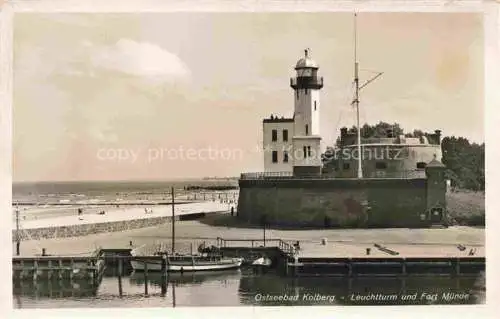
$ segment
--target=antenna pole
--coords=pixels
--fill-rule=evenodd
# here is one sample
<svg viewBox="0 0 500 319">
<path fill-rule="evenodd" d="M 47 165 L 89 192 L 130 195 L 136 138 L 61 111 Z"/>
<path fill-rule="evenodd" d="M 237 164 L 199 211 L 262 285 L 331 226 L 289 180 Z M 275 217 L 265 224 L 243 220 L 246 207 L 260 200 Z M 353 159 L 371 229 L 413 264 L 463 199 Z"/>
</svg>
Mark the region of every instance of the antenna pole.
<svg viewBox="0 0 500 319">
<path fill-rule="evenodd" d="M 175 253 L 175 208 L 174 191 L 174 187 L 171 187 L 171 195 L 172 217 L 172 255 L 176 254 Z"/>
<path fill-rule="evenodd" d="M 361 139 L 361 135 L 359 115 L 359 76 L 358 72 L 359 68 L 357 58 L 357 23 L 356 19 L 357 15 L 355 12 L 354 17 L 354 65 L 355 69 L 354 70 L 355 92 L 355 98 L 354 103 L 356 108 L 357 130 L 357 145 L 358 161 L 357 176 L 359 179 L 363 178 L 362 165 Z"/>
</svg>

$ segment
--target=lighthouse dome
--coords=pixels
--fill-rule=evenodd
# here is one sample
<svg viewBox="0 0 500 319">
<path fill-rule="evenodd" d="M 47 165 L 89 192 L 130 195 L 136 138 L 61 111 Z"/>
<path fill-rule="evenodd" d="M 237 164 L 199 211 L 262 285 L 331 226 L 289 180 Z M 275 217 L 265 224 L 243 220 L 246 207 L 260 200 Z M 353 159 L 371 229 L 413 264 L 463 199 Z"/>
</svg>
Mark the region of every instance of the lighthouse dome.
<svg viewBox="0 0 500 319">
<path fill-rule="evenodd" d="M 318 66 L 315 61 L 308 57 L 306 57 L 299 59 L 297 62 L 295 69 L 306 68 L 313 68 L 317 69 L 318 67 Z"/>
</svg>

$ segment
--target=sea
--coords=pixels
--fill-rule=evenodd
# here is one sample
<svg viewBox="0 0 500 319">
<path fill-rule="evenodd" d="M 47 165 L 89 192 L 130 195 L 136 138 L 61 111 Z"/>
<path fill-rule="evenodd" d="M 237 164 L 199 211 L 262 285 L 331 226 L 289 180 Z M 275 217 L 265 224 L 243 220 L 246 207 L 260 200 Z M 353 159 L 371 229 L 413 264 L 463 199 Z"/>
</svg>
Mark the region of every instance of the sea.
<svg viewBox="0 0 500 319">
<path fill-rule="evenodd" d="M 236 179 L 199 179 L 183 180 L 161 181 L 74 181 L 52 182 L 14 182 L 12 190 L 13 198 L 14 203 L 21 201 L 36 201 L 39 203 L 43 203 L 48 200 L 56 200 L 63 201 L 67 200 L 102 199 L 115 199 L 120 196 L 140 198 L 145 198 L 157 195 L 169 195 L 173 186 L 175 193 L 185 191 L 186 188 L 195 186 L 200 187 L 229 186 L 237 187 L 238 183 Z"/>
<path fill-rule="evenodd" d="M 112 270 L 107 270 L 100 283 L 96 286 L 89 282 L 52 281 L 35 283 L 31 281 L 13 284 L 13 308 L 57 308 L 166 307 L 239 306 L 360 305 L 480 304 L 485 303 L 485 274 L 469 277 L 429 276 L 411 277 L 369 277 L 347 278 L 316 276 L 300 277 L 296 278 L 284 277 L 272 271 L 264 272 L 246 268 L 240 270 L 206 273 L 168 274 L 166 281 L 160 276 L 149 273 L 146 279 L 142 273 L 133 273 L 120 277 Z M 31 201 L 37 203 L 58 200 L 73 201 L 95 199 L 107 200 L 119 197 L 148 198 L 161 197 L 169 193 L 171 187 L 180 192 L 190 186 L 238 185 L 236 180 L 185 180 L 187 181 L 137 182 L 60 182 L 14 183 L 13 188 L 13 202 Z"/>
</svg>

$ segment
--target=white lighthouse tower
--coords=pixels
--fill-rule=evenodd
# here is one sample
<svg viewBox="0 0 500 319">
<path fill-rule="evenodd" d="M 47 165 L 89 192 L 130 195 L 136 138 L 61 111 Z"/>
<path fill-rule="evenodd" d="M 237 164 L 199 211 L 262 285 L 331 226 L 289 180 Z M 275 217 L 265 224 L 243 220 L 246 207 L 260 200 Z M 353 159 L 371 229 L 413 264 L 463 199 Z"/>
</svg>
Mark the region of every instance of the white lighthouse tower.
<svg viewBox="0 0 500 319">
<path fill-rule="evenodd" d="M 309 57 L 309 50 L 305 50 L 305 56 L 298 61 L 295 68 L 296 72 L 296 77 L 291 79 L 290 84 L 294 91 L 295 108 L 294 109 L 294 133 L 293 140 L 294 158 L 293 169 L 294 175 L 319 175 L 321 170 L 321 147 L 320 124 L 320 91 L 323 86 L 323 78 L 319 77 L 317 73 L 319 68 L 317 64 Z"/>
<path fill-rule="evenodd" d="M 303 58 L 299 59 L 295 66 L 296 76 L 290 79 L 290 85 L 294 91 L 294 118 L 272 117 L 263 121 L 263 132 L 265 152 L 264 157 L 265 172 L 286 172 L 298 176 L 313 176 L 320 175 L 321 169 L 321 152 L 320 121 L 320 91 L 323 86 L 323 78 L 318 76 L 318 65 L 309 57 L 309 50 L 305 50 Z"/>
</svg>

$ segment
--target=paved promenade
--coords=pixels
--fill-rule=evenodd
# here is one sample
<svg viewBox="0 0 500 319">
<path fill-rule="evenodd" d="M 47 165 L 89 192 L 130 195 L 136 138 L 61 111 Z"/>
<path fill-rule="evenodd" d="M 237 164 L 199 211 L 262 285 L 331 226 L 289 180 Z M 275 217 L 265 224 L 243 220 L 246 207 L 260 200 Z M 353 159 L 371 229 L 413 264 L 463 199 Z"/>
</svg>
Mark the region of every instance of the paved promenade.
<svg viewBox="0 0 500 319">
<path fill-rule="evenodd" d="M 323 245 L 319 243 L 305 243 L 301 246 L 302 250 L 297 257 L 316 258 L 322 257 L 357 258 L 364 258 L 368 257 L 379 258 L 397 258 L 420 257 L 468 257 L 468 254 L 471 249 L 475 250 L 474 256 L 485 257 L 484 246 L 475 244 L 467 244 L 465 250 L 461 251 L 457 248 L 458 244 L 384 244 L 383 247 L 399 253 L 398 255 L 392 255 L 379 249 L 372 244 L 364 244 L 337 242 L 334 242 Z M 366 248 L 370 248 L 370 256 L 366 255 Z"/>
<path fill-rule="evenodd" d="M 466 227 L 461 226 L 444 229 L 356 229 L 336 230 L 332 229 L 316 230 L 266 230 L 266 238 L 282 239 L 290 243 L 298 240 L 303 248 L 301 256 L 348 257 L 366 256 L 366 248 L 371 248 L 372 256 L 391 256 L 374 247 L 375 242 L 401 254 L 397 257 L 422 256 L 465 256 L 471 248 L 476 248 L 476 256 L 484 256 L 485 230 L 480 228 Z M 79 255 L 89 253 L 99 246 L 105 248 L 125 248 L 131 240 L 134 246 L 163 244 L 169 247 L 171 240 L 171 223 L 150 227 L 117 232 L 94 234 L 86 236 L 69 238 L 57 238 L 22 241 L 21 246 L 21 255 L 28 255 L 40 254 L 42 248 L 46 248 L 48 254 L 59 255 Z M 218 227 L 206 225 L 199 221 L 176 221 L 176 251 L 189 251 L 191 244 L 196 249 L 200 243 L 216 244 L 215 237 L 221 237 L 225 239 L 254 239 L 259 240 L 263 238 L 263 230 L 256 228 Z M 457 248 L 458 243 L 466 246 L 467 250 L 460 252 Z M 327 245 L 321 245 L 322 238 L 327 238 Z"/>
<path fill-rule="evenodd" d="M 97 208 L 92 208 L 90 211 L 85 209 L 81 216 L 77 216 L 75 207 L 73 215 L 52 216 L 49 218 L 42 218 L 25 220 L 21 219 L 21 228 L 26 230 L 31 229 L 50 227 L 66 226 L 114 222 L 168 216 L 172 215 L 172 206 L 142 206 L 138 207 L 108 208 L 107 207 Z M 230 210 L 231 204 L 216 202 L 200 202 L 181 204 L 175 206 L 175 215 L 178 216 L 188 214 L 199 213 L 220 212 Z M 97 214 L 101 210 L 107 211 L 104 215 Z M 13 230 L 17 229 L 14 222 L 12 225 Z M 147 214 L 144 209 L 153 210 Z M 38 214 L 44 214 L 39 211 Z"/>
</svg>

